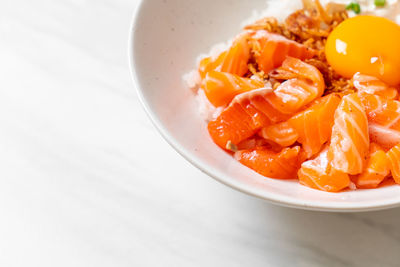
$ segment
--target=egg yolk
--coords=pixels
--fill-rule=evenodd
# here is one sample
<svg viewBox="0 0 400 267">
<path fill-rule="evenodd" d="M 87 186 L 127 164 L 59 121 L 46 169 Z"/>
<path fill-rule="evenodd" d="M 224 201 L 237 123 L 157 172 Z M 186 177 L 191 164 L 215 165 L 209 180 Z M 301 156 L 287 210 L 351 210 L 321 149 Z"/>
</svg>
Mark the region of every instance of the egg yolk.
<svg viewBox="0 0 400 267">
<path fill-rule="evenodd" d="M 333 30 L 328 38 L 325 49 L 327 61 L 337 73 L 347 78 L 351 78 L 355 73 L 359 72 L 363 74 L 372 75 L 393 86 L 400 84 L 400 26 L 385 18 L 373 16 L 357 16 L 346 20 Z"/>
</svg>

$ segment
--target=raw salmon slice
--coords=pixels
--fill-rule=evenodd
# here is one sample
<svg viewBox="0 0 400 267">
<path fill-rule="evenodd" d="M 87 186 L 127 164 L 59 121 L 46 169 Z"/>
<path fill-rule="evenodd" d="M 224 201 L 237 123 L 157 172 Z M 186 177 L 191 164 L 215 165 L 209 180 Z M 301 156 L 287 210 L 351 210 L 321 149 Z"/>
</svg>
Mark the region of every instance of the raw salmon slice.
<svg viewBox="0 0 400 267">
<path fill-rule="evenodd" d="M 342 172 L 337 170 L 333 169 L 329 163 L 328 156 L 328 147 L 326 147 L 315 159 L 304 162 L 298 172 L 298 176 L 300 183 L 311 188 L 329 192 L 338 192 L 350 186 L 350 179 L 348 174 Z"/>
<path fill-rule="evenodd" d="M 269 144 L 265 139 L 255 135 L 254 137 L 247 139 L 243 141 L 236 145 L 236 151 L 235 150 L 233 150 L 231 151 L 237 152 L 237 151 L 242 150 L 248 150 L 255 149 L 259 147 L 265 147 L 263 146 L 270 148 L 270 149 L 275 151 L 277 147 L 274 147 Z M 281 150 L 281 148 L 278 149 Z"/>
<path fill-rule="evenodd" d="M 235 158 L 244 165 L 250 168 L 260 174 L 266 177 L 280 179 L 296 179 L 296 173 L 299 167 L 299 158 L 300 148 L 301 147 L 297 146 L 292 148 L 284 148 L 281 152 L 277 153 L 267 148 L 259 148 L 251 150 L 245 150 L 239 151 L 235 154 Z"/>
<path fill-rule="evenodd" d="M 334 113 L 341 100 L 337 94 L 331 94 L 315 101 L 313 105 L 307 109 L 295 115 L 288 121 L 289 125 L 293 127 L 294 131 L 298 134 L 298 142 L 302 144 L 308 158 L 310 158 L 314 155 L 320 152 L 323 145 L 330 139 L 333 125 L 334 123 Z"/>
<path fill-rule="evenodd" d="M 364 170 L 365 162 L 369 153 L 369 137 L 367 116 L 366 116 L 363 105 L 357 94 L 351 94 L 343 97 L 334 115 L 334 125 L 332 130 L 331 143 L 328 156 L 333 168 L 337 170 L 348 174 L 355 175 L 359 174 Z"/>
<path fill-rule="evenodd" d="M 287 147 L 292 145 L 296 142 L 298 138 L 298 134 L 296 130 L 287 122 L 283 122 L 281 123 L 275 124 L 265 127 L 261 130 L 259 134 L 265 139 L 272 142 L 277 144 L 283 147 Z"/>
<path fill-rule="evenodd" d="M 224 72 L 241 76 L 245 75 L 248 71 L 248 62 L 250 58 L 250 47 L 248 43 L 249 37 L 248 33 L 245 33 L 238 36 L 233 42 L 232 46 L 226 51 L 222 52 L 216 56 L 206 57 L 202 59 L 199 63 L 198 70 L 201 78 L 204 79 L 208 72 L 216 70 L 217 71 Z"/>
<path fill-rule="evenodd" d="M 377 95 L 386 99 L 396 99 L 398 96 L 398 90 L 395 88 L 391 87 L 382 81 L 375 77 L 358 73 L 356 73 L 353 77 L 352 81 L 354 86 L 357 90 L 358 93 L 362 95 L 368 94 L 373 95 Z"/>
<path fill-rule="evenodd" d="M 268 32 L 264 30 L 258 30 L 252 34 L 252 38 L 256 43 L 253 48 L 254 53 L 256 61 L 261 71 L 267 73 L 276 68 L 282 65 L 282 64 L 287 57 L 294 57 L 303 60 L 311 58 L 316 55 L 316 51 L 312 50 L 301 44 L 294 41 L 288 39 L 280 35 Z"/>
<path fill-rule="evenodd" d="M 256 89 L 236 96 L 231 103 L 221 114 L 218 118 L 208 124 L 208 128 L 211 136 L 216 143 L 224 148 L 229 141 L 232 143 L 237 144 L 253 135 L 260 128 L 256 127 L 253 121 L 254 117 L 263 119 L 261 120 L 266 123 L 262 127 L 275 123 L 281 122 L 287 120 L 298 111 L 311 102 L 322 95 L 325 87 L 324 81 L 321 74 L 316 68 L 297 59 L 293 58 L 287 58 L 282 66 L 286 71 L 294 73 L 299 78 L 293 78 L 284 82 L 274 91 L 270 88 Z M 256 112 L 251 115 L 237 114 L 248 106 L 254 108 Z M 238 108 L 238 106 L 242 106 L 242 110 Z M 246 127 L 241 127 L 243 123 Z M 234 137 L 233 140 L 228 138 Z"/>
<path fill-rule="evenodd" d="M 239 95 L 235 101 L 239 102 L 245 99 L 249 100 L 253 105 L 261 111 L 275 123 L 279 122 L 282 118 L 282 115 L 287 115 L 291 116 L 316 99 L 322 96 L 325 88 L 325 84 L 322 75 L 317 68 L 298 59 L 294 58 L 288 57 L 277 71 L 284 72 L 285 76 L 281 78 L 288 79 L 281 83 L 273 92 L 270 90 L 255 90 L 247 94 Z"/>
<path fill-rule="evenodd" d="M 243 33 L 236 38 L 227 53 L 222 63 L 220 71 L 229 73 L 241 76 L 245 75 L 248 71 L 248 64 L 250 57 L 250 47 L 248 43 L 250 37 L 248 33 Z"/>
<path fill-rule="evenodd" d="M 378 187 L 381 182 L 389 175 L 390 171 L 390 163 L 388 158 L 384 150 L 378 145 L 374 143 L 371 143 L 370 150 L 366 166 L 362 173 L 354 179 L 357 188 L 364 188 L 369 189 Z"/>
<path fill-rule="evenodd" d="M 219 70 L 227 54 L 227 51 L 224 51 L 217 56 L 215 57 L 206 57 L 202 59 L 199 63 L 199 65 L 198 69 L 201 79 L 204 79 L 206 76 L 208 72 L 213 71 L 219 68 Z"/>
<path fill-rule="evenodd" d="M 245 104 L 247 103 L 242 103 L 242 107 L 244 107 L 245 112 L 252 118 L 253 124 L 255 128 L 259 129 L 270 123 L 269 119 L 262 113 L 260 113 L 251 103 Z"/>
<path fill-rule="evenodd" d="M 371 123 L 376 123 L 386 127 L 392 127 L 396 129 L 400 128 L 400 117 L 399 119 L 400 111 L 400 102 L 396 100 L 389 100 L 382 97 L 373 95 L 368 95 L 370 96 L 363 97 L 362 100 L 369 119 Z"/>
<path fill-rule="evenodd" d="M 285 121 L 290 118 L 290 114 L 286 114 L 280 111 L 278 108 L 280 100 L 277 97 L 273 92 L 272 88 L 266 88 L 264 89 L 258 89 L 253 91 L 246 94 L 239 95 L 237 101 L 241 102 L 242 101 L 247 99 L 256 108 L 262 113 L 269 119 L 270 123 L 277 123 L 283 121 Z"/>
<path fill-rule="evenodd" d="M 362 97 L 362 101 L 365 107 L 369 123 L 369 131 L 371 140 L 388 149 L 400 143 L 400 102 L 395 100 L 389 100 L 377 95 L 368 95 Z"/>
<path fill-rule="evenodd" d="M 263 114 L 258 112 L 249 104 L 243 105 L 235 102 L 222 112 L 220 116 L 208 124 L 208 130 L 215 143 L 226 150 L 229 143 L 236 145 L 242 141 L 252 136 L 262 127 L 268 123 L 268 119 Z"/>
<path fill-rule="evenodd" d="M 397 184 L 400 184 L 400 144 L 397 145 L 392 148 L 392 149 L 387 152 L 387 156 L 389 160 L 391 173 L 393 178 Z"/>
<path fill-rule="evenodd" d="M 204 91 L 209 101 L 216 107 L 228 105 L 236 95 L 255 89 L 264 87 L 264 83 L 262 81 L 258 80 L 243 78 L 239 76 L 232 74 L 214 71 L 209 71 L 204 80 Z"/>
<path fill-rule="evenodd" d="M 282 83 L 274 92 L 276 97 L 275 101 L 275 105 L 278 110 L 285 114 L 292 114 L 297 112 L 302 108 L 316 99 L 322 96 L 325 86 L 323 76 L 317 68 L 298 59 L 290 57 L 289 56 L 278 70 L 286 73 L 290 73 L 297 78 L 291 78 Z"/>
</svg>

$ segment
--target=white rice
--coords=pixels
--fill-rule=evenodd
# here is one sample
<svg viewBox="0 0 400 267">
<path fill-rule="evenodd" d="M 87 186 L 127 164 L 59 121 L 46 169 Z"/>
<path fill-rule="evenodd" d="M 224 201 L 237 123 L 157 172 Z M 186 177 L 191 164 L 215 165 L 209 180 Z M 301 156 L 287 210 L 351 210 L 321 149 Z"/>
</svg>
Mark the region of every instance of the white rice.
<svg viewBox="0 0 400 267">
<path fill-rule="evenodd" d="M 302 0 L 266 0 L 266 8 L 263 10 L 254 10 L 252 16 L 241 24 L 244 26 L 250 24 L 259 19 L 266 17 L 274 17 L 281 21 L 295 11 L 302 8 Z M 183 79 L 186 85 L 196 93 L 196 98 L 198 102 L 199 112 L 203 119 L 207 121 L 211 120 L 217 117 L 223 109 L 221 108 L 215 108 L 208 100 L 203 90 L 199 90 L 201 79 L 197 69 L 184 75 Z M 373 0 L 357 0 L 361 8 L 361 14 L 370 14 L 385 17 L 394 21 L 400 25 L 400 0 L 386 0 L 386 5 L 384 8 L 376 7 Z M 229 41 L 220 43 L 213 46 L 208 54 L 200 55 L 197 59 L 197 65 L 202 58 L 210 56 L 215 57 L 217 56 L 222 52 L 226 50 L 231 45 L 232 40 Z M 348 5 L 353 0 L 337 0 L 333 1 L 325 0 L 319 0 L 324 5 L 330 2 Z M 356 15 L 353 11 L 348 11 L 351 17 Z"/>
<path fill-rule="evenodd" d="M 186 85 L 191 89 L 194 89 L 196 92 L 198 88 L 197 88 L 198 86 L 201 82 L 201 78 L 199 73 L 197 69 L 195 70 L 193 70 L 183 75 L 183 80 Z"/>
<path fill-rule="evenodd" d="M 263 10 L 254 10 L 252 16 L 248 19 L 245 20 L 242 24 L 243 26 L 248 25 L 259 19 L 266 17 L 274 17 L 280 21 L 282 22 L 283 20 L 295 11 L 301 9 L 302 7 L 302 1 L 300 0 L 285 0 L 273 1 L 269 0 L 271 1 L 266 1 L 266 8 Z"/>
</svg>

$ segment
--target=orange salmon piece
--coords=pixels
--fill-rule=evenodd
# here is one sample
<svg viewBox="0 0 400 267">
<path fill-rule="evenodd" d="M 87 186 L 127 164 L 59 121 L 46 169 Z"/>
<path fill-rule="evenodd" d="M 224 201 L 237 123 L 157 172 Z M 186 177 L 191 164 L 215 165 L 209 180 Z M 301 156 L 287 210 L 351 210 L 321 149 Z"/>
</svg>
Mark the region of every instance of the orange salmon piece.
<svg viewBox="0 0 400 267">
<path fill-rule="evenodd" d="M 264 87 L 264 83 L 261 81 L 252 79 L 244 78 L 232 74 L 214 71 L 209 71 L 204 80 L 204 91 L 208 99 L 216 107 L 228 105 L 236 95 L 255 89 Z"/>
<path fill-rule="evenodd" d="M 215 143 L 221 147 L 221 148 L 226 149 L 229 142 L 236 145 L 242 141 L 252 136 L 262 127 L 267 124 L 268 121 L 262 113 L 256 112 L 254 108 L 248 104 L 243 106 L 240 104 L 236 103 L 231 105 L 221 113 L 219 117 L 208 124 L 208 130 Z"/>
<path fill-rule="evenodd" d="M 208 73 L 215 70 L 216 71 L 224 72 L 236 75 L 241 76 L 245 75 L 248 71 L 248 62 L 250 58 L 250 47 L 248 43 L 249 37 L 248 32 L 237 36 L 230 48 L 226 51 L 222 52 L 216 56 L 212 56 L 206 57 L 200 60 L 198 67 L 198 71 L 200 75 L 201 79 L 204 79 Z"/>
<path fill-rule="evenodd" d="M 222 63 L 220 71 L 229 73 L 241 76 L 245 75 L 248 71 L 248 64 L 250 57 L 250 47 L 248 43 L 250 37 L 248 33 L 243 33 L 236 38 L 227 53 Z"/>
<path fill-rule="evenodd" d="M 198 69 L 201 79 L 204 79 L 206 76 L 208 72 L 215 70 L 222 65 L 223 62 L 227 54 L 227 51 L 225 51 L 221 53 L 216 57 L 206 57 L 202 59 L 199 63 Z"/>
<path fill-rule="evenodd" d="M 334 124 L 331 137 L 331 143 L 328 154 L 329 161 L 330 161 L 333 168 L 344 173 L 355 175 L 360 174 L 364 169 L 366 160 L 369 153 L 369 143 L 368 120 L 362 103 L 357 94 L 351 94 L 343 97 L 334 115 Z"/>
<path fill-rule="evenodd" d="M 247 139 L 236 145 L 236 149 L 239 150 L 248 150 L 255 149 L 259 147 L 267 146 L 272 149 L 274 149 L 266 140 L 256 135 L 254 137 Z"/>
<path fill-rule="evenodd" d="M 397 145 L 392 148 L 392 149 L 387 152 L 387 156 L 389 160 L 390 168 L 392 176 L 394 180 L 397 184 L 400 184 L 400 144 Z"/>
<path fill-rule="evenodd" d="M 251 150 L 245 150 L 239 151 L 235 153 L 235 157 L 239 162 L 260 174 L 264 176 L 269 178 L 284 179 L 296 179 L 296 173 L 299 167 L 299 158 L 300 148 L 301 147 L 297 146 L 292 148 L 285 148 L 280 152 L 275 152 L 266 148 L 259 148 Z"/>
<path fill-rule="evenodd" d="M 242 103 L 242 107 L 244 107 L 245 112 L 252 118 L 253 124 L 256 129 L 259 129 L 270 123 L 269 119 L 262 113 L 259 112 L 252 104 L 248 103 L 249 104 Z"/>
<path fill-rule="evenodd" d="M 357 73 L 353 76 L 352 81 L 354 86 L 357 90 L 360 95 L 364 95 L 366 94 L 373 95 L 377 95 L 385 99 L 391 100 L 395 99 L 399 96 L 398 91 L 396 88 L 391 87 L 382 81 L 375 77 L 358 73 Z"/>
<path fill-rule="evenodd" d="M 354 179 L 356 184 L 357 188 L 361 188 L 370 189 L 378 187 L 381 182 L 389 175 L 390 171 L 390 163 L 388 158 L 384 150 L 375 143 L 371 143 L 370 148 L 369 156 L 367 161 L 366 166 L 362 173 Z"/>
<path fill-rule="evenodd" d="M 285 114 L 290 114 L 292 115 L 316 99 L 322 96 L 325 89 L 325 85 L 323 77 L 319 70 L 313 66 L 295 58 L 289 57 L 282 63 L 282 66 L 277 70 L 286 73 L 291 73 L 295 78 L 291 78 L 282 83 L 274 92 L 276 99 L 271 99 L 278 110 Z"/>
<path fill-rule="evenodd" d="M 380 96 L 374 95 L 368 95 L 362 97 L 362 101 L 365 107 L 369 123 L 369 129 L 370 137 L 371 141 L 375 142 L 384 147 L 385 148 L 389 149 L 396 145 L 400 143 L 400 101 L 386 99 Z"/>
<path fill-rule="evenodd" d="M 271 141 L 283 147 L 287 147 L 292 145 L 296 142 L 298 138 L 298 134 L 296 130 L 287 122 L 283 122 L 281 123 L 275 124 L 265 127 L 260 131 L 259 135 L 266 139 L 266 140 Z"/>
<path fill-rule="evenodd" d="M 218 118 L 210 123 L 208 127 L 211 136 L 218 145 L 225 148 L 228 141 L 236 144 L 248 138 L 259 128 L 255 127 L 248 127 L 242 128 L 238 127 L 242 122 L 233 121 L 240 118 L 246 126 L 248 121 L 253 121 L 253 119 L 249 114 L 247 118 L 243 113 L 239 116 L 236 111 L 239 109 L 231 107 L 238 105 L 245 107 L 249 104 L 257 111 L 257 116 L 267 123 L 263 127 L 273 123 L 285 121 L 305 106 L 322 95 L 325 87 L 324 81 L 321 74 L 316 68 L 297 59 L 293 58 L 287 58 L 281 67 L 287 72 L 291 72 L 299 78 L 292 78 L 280 84 L 275 91 L 270 88 L 265 88 L 257 89 L 237 95 L 233 100 L 228 108 L 226 108 Z M 234 136 L 235 140 L 227 139 L 228 136 Z M 224 130 L 230 134 L 223 134 Z M 221 135 L 226 137 L 221 139 Z M 228 113 L 235 113 L 231 115 Z"/>
<path fill-rule="evenodd" d="M 324 80 L 321 73 L 313 66 L 298 59 L 289 57 L 284 61 L 282 65 L 278 70 L 284 72 L 287 80 L 280 84 L 275 91 L 267 90 L 255 90 L 246 94 L 239 95 L 237 101 L 239 102 L 245 99 L 249 100 L 254 106 L 262 112 L 275 123 L 279 122 L 291 116 L 316 99 L 322 96 L 325 88 Z"/>
<path fill-rule="evenodd" d="M 290 114 L 285 114 L 280 111 L 274 103 L 279 101 L 274 93 L 273 94 L 272 88 L 268 88 L 264 89 L 258 89 L 253 91 L 248 94 L 243 94 L 242 97 L 244 98 L 248 98 L 252 105 L 256 108 L 262 113 L 269 119 L 271 123 L 277 123 L 286 120 L 290 118 Z M 239 101 L 243 101 L 240 98 Z"/>
<path fill-rule="evenodd" d="M 280 35 L 268 32 L 264 30 L 258 30 L 252 34 L 252 40 L 254 40 L 258 43 L 257 46 L 259 50 L 255 54 L 255 58 L 260 70 L 264 71 L 265 74 L 276 68 L 282 65 L 282 64 L 287 57 L 294 57 L 303 60 L 311 58 L 316 55 L 316 51 L 308 48 L 302 44 L 296 42 L 288 39 Z"/>
<path fill-rule="evenodd" d="M 298 177 L 301 184 L 307 186 L 311 188 L 320 190 L 328 192 L 338 192 L 350 186 L 350 180 L 349 175 L 340 171 L 333 169 L 329 163 L 328 156 L 328 147 L 325 147 L 315 159 L 304 162 L 298 172 Z"/>
<path fill-rule="evenodd" d="M 314 155 L 320 152 L 323 145 L 330 139 L 333 125 L 334 123 L 334 113 L 341 100 L 337 94 L 330 94 L 320 99 L 316 100 L 312 106 L 292 117 L 288 122 L 298 134 L 298 142 L 302 144 L 308 158 L 310 158 Z"/>
</svg>

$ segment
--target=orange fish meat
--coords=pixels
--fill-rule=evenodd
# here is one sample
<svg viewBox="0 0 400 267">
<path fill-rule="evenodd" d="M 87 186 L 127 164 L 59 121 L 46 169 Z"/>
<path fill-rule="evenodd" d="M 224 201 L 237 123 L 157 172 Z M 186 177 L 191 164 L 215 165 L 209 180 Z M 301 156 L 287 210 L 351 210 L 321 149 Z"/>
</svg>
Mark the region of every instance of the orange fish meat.
<svg viewBox="0 0 400 267">
<path fill-rule="evenodd" d="M 223 111 L 219 117 L 209 123 L 208 128 L 209 132 L 215 143 L 224 148 L 229 141 L 236 144 L 250 137 L 262 127 L 287 120 L 299 110 L 317 98 L 321 96 L 324 90 L 325 86 L 323 78 L 320 72 L 314 67 L 295 58 L 287 58 L 282 66 L 287 72 L 291 72 L 298 77 L 290 79 L 280 84 L 276 90 L 269 88 L 258 89 L 245 93 L 236 96 L 229 106 Z M 254 117 L 258 120 L 262 120 L 266 124 L 260 126 L 253 123 Z M 242 109 L 255 111 L 252 115 L 243 114 Z M 238 108 L 239 106 L 243 109 Z"/>
<path fill-rule="evenodd" d="M 265 139 L 268 141 L 271 141 L 283 147 L 287 147 L 292 145 L 296 142 L 298 138 L 298 134 L 294 128 L 287 122 L 283 122 L 281 123 L 275 124 L 265 127 L 261 130 L 259 134 Z"/>
<path fill-rule="evenodd" d="M 356 177 L 354 179 L 357 188 L 364 188 L 369 189 L 378 187 L 381 182 L 389 175 L 390 171 L 390 166 L 388 158 L 384 150 L 378 145 L 374 143 L 371 143 L 370 150 L 366 166 L 362 173 Z"/>
<path fill-rule="evenodd" d="M 236 75 L 241 76 L 245 75 L 248 71 L 248 63 L 250 59 L 250 47 L 248 43 L 249 37 L 248 33 L 244 33 L 236 37 L 232 45 L 228 50 L 223 52 L 216 56 L 212 56 L 203 58 L 199 63 L 198 70 L 201 78 L 204 79 L 207 73 L 214 70 L 228 73 Z"/>
<path fill-rule="evenodd" d="M 298 172 L 298 176 L 300 183 L 311 188 L 320 190 L 328 192 L 338 192 L 350 186 L 350 180 L 349 175 L 340 171 L 333 169 L 328 159 L 328 146 L 325 149 L 321 151 L 319 155 L 314 159 L 304 162 Z"/>
<path fill-rule="evenodd" d="M 336 94 L 331 94 L 315 101 L 313 105 L 304 111 L 297 114 L 288 121 L 298 135 L 298 142 L 302 144 L 308 158 L 310 158 L 319 152 L 324 144 L 330 139 L 332 129 L 334 122 L 334 113 L 340 102 L 341 98 Z"/>
<path fill-rule="evenodd" d="M 251 35 L 252 40 L 256 41 L 256 45 L 258 49 L 254 49 L 258 52 L 255 55 L 255 59 L 260 69 L 266 73 L 282 65 L 282 64 L 288 56 L 296 58 L 303 60 L 311 58 L 317 54 L 314 50 L 308 48 L 302 44 L 293 41 L 286 38 L 281 35 L 270 33 L 264 30 L 258 30 Z"/>
<path fill-rule="evenodd" d="M 400 143 L 400 101 L 393 100 L 389 100 L 377 95 L 367 95 L 362 98 L 363 104 L 364 104 L 369 123 L 369 132 L 371 141 L 375 142 L 384 147 L 389 149 L 396 145 Z"/>
<path fill-rule="evenodd" d="M 375 77 L 358 73 L 357 73 L 353 76 L 352 81 L 354 86 L 357 90 L 357 92 L 361 95 L 369 94 L 370 95 L 377 95 L 386 99 L 390 99 L 392 100 L 397 98 L 399 94 L 398 95 L 398 90 L 395 88 L 391 87 L 382 81 Z"/>
<path fill-rule="evenodd" d="M 234 103 L 225 110 L 214 120 L 209 122 L 208 129 L 210 135 L 215 143 L 223 149 L 227 149 L 227 144 L 232 144 L 236 145 L 255 134 L 260 129 L 268 123 L 268 120 L 262 113 L 256 112 L 250 104 L 244 105 L 238 103 Z"/>
<path fill-rule="evenodd" d="M 325 89 L 325 83 L 322 75 L 317 68 L 298 59 L 290 57 L 287 57 L 277 72 L 281 71 L 294 77 L 287 80 L 281 84 L 274 92 L 275 98 L 273 98 L 269 101 L 275 101 L 274 106 L 275 104 L 275 108 L 284 114 L 293 114 L 297 112 L 302 108 L 316 99 L 322 96 Z"/>
<path fill-rule="evenodd" d="M 203 83 L 204 85 L 204 91 L 209 101 L 216 107 L 228 105 L 236 95 L 249 91 L 260 88 L 264 87 L 264 82 L 259 80 L 244 78 L 233 74 L 214 71 L 211 71 L 207 73 Z"/>
<path fill-rule="evenodd" d="M 249 37 L 248 33 L 243 33 L 236 38 L 227 53 L 222 63 L 220 71 L 229 73 L 241 76 L 245 75 L 248 71 L 248 64 L 250 57 L 250 47 L 248 43 L 250 37 Z"/>
<path fill-rule="evenodd" d="M 241 142 L 232 148 L 235 148 L 230 150 L 234 152 L 240 151 L 238 150 L 248 150 L 255 149 L 259 147 L 268 146 L 271 150 L 275 150 L 274 151 L 278 149 L 278 146 L 274 147 L 263 138 L 256 135 L 254 137 L 247 139 Z M 279 151 L 281 148 L 282 147 L 279 147 Z"/>
<path fill-rule="evenodd" d="M 364 169 L 366 160 L 369 153 L 369 143 L 368 120 L 362 103 L 357 94 L 351 94 L 343 97 L 335 113 L 334 125 L 332 131 L 331 141 L 328 156 L 333 168 L 344 173 L 355 175 L 360 174 Z"/>
<path fill-rule="evenodd" d="M 215 57 L 211 57 L 213 56 L 203 58 L 199 63 L 198 71 L 200 75 L 201 79 L 204 79 L 206 76 L 208 72 L 216 70 L 219 68 L 219 70 L 227 54 L 227 51 L 224 51 L 217 56 Z"/>
<path fill-rule="evenodd" d="M 251 150 L 245 150 L 239 151 L 235 153 L 235 158 L 244 165 L 250 168 L 260 174 L 266 177 L 280 179 L 296 179 L 296 173 L 299 167 L 299 158 L 300 148 L 301 147 L 297 146 L 292 148 L 285 148 L 280 152 L 277 153 L 267 148 L 259 148 Z"/>
<path fill-rule="evenodd" d="M 391 173 L 393 178 L 397 184 L 400 184 L 400 144 L 399 144 L 395 146 L 391 149 L 391 150 L 387 152 L 387 156 L 389 160 Z"/>
</svg>

